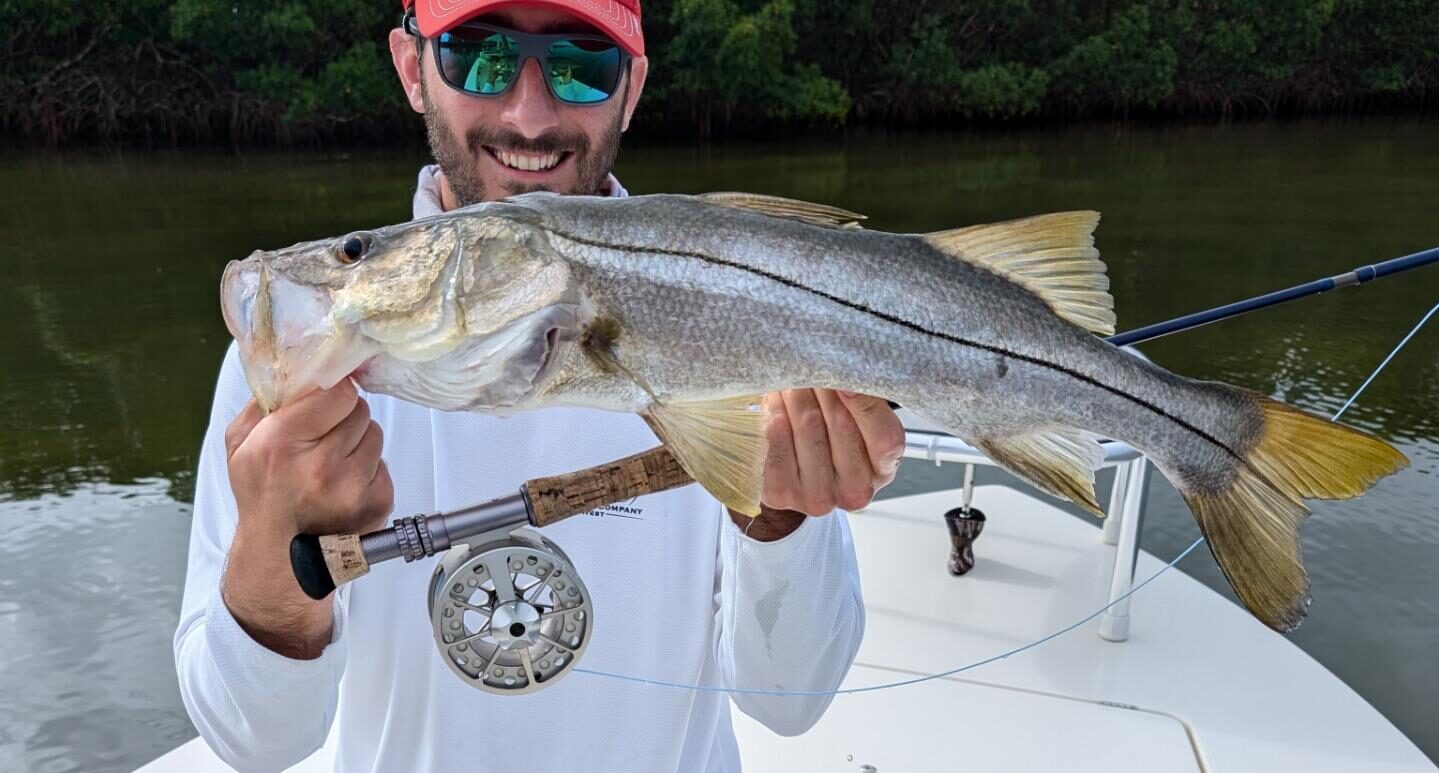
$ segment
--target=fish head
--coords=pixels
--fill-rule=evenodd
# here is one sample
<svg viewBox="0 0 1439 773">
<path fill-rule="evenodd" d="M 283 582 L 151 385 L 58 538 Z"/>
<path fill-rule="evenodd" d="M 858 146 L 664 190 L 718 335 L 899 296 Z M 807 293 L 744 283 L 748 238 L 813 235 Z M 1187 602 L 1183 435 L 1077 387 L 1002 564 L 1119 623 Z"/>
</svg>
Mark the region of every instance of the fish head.
<svg viewBox="0 0 1439 773">
<path fill-rule="evenodd" d="M 561 347 L 576 338 L 571 329 L 582 321 L 584 304 L 567 265 L 550 250 L 543 232 L 524 209 L 493 203 L 476 205 L 441 216 L 255 254 L 229 265 L 222 281 L 222 307 L 227 326 L 236 339 L 250 387 L 266 410 L 283 405 L 314 389 L 327 389 L 349 376 L 364 389 L 411 398 L 436 408 L 505 408 L 533 392 Z"/>
</svg>

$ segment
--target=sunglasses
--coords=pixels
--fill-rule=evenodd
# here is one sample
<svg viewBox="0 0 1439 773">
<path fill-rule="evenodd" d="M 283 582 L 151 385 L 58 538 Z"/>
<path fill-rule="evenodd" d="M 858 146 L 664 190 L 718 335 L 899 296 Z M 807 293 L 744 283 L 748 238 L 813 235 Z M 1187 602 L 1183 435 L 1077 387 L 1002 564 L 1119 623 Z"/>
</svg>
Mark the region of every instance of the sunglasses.
<svg viewBox="0 0 1439 773">
<path fill-rule="evenodd" d="M 604 102 L 614 94 L 630 60 L 629 54 L 614 41 L 604 35 L 580 33 L 530 34 L 489 24 L 471 22 L 456 27 L 432 39 L 437 70 L 448 85 L 467 94 L 484 97 L 495 97 L 506 93 L 518 78 L 525 63 L 531 59 L 537 59 L 551 94 L 561 102 L 577 105 L 592 105 Z M 407 33 L 421 37 L 413 14 L 407 14 L 402 22 Z"/>
</svg>

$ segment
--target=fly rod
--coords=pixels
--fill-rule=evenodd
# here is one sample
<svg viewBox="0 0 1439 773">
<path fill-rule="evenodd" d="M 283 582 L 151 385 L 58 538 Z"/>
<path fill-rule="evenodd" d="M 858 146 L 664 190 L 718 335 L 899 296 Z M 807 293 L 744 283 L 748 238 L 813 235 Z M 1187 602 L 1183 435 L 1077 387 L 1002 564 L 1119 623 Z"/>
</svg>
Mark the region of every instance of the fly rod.
<svg viewBox="0 0 1439 773">
<path fill-rule="evenodd" d="M 1131 345 L 1199 327 L 1214 322 L 1238 316 L 1256 310 L 1336 289 L 1365 283 L 1382 277 L 1439 262 L 1439 246 L 1430 249 L 1376 264 L 1363 266 L 1335 276 L 1318 279 L 1291 287 L 1147 326 L 1108 337 L 1107 341 L 1117 346 Z"/>
</svg>

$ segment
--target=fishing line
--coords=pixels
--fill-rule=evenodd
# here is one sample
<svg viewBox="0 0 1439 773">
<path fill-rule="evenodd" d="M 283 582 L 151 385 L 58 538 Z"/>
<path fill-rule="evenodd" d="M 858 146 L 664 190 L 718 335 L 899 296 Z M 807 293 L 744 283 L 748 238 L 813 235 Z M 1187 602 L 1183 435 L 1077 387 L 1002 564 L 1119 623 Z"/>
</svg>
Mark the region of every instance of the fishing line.
<svg viewBox="0 0 1439 773">
<path fill-rule="evenodd" d="M 645 685 L 683 689 L 696 691 L 777 696 L 828 696 L 854 694 L 897 688 L 953 676 L 1028 651 L 1066 634 L 1096 618 L 1112 607 L 1127 599 L 1174 567 L 1202 544 L 1206 540 L 1201 536 L 1156 572 L 1111 602 L 1079 620 L 1036 640 L 1008 651 L 941 672 L 904 680 L 862 687 L 842 688 L 830 690 L 785 690 L 702 685 L 639 677 L 579 667 L 573 668 L 574 672 Z M 1435 304 L 1382 361 L 1331 419 L 1336 420 L 1341 417 L 1393 359 L 1439 310 L 1439 303 Z"/>
<path fill-rule="evenodd" d="M 1435 304 L 1421 319 L 1361 385 L 1358 389 L 1340 409 L 1332 419 L 1336 420 L 1342 416 L 1371 383 L 1399 352 L 1429 320 L 1439 309 L 1439 304 Z"/>
<path fill-rule="evenodd" d="M 1014 649 L 946 671 L 905 680 L 863 687 L 808 691 L 800 690 L 783 690 L 695 685 L 669 681 L 636 677 L 576 667 L 575 672 L 645 684 L 709 692 L 721 692 L 741 694 L 796 696 L 824 696 L 863 693 L 911 685 L 947 677 L 1004 659 L 1041 645 L 1077 628 L 1102 614 L 1113 606 L 1123 601 L 1151 582 L 1188 555 L 1205 540 L 1202 536 L 1183 551 L 1164 567 L 1130 590 L 1102 608 L 1068 626 L 1039 639 Z"/>
</svg>

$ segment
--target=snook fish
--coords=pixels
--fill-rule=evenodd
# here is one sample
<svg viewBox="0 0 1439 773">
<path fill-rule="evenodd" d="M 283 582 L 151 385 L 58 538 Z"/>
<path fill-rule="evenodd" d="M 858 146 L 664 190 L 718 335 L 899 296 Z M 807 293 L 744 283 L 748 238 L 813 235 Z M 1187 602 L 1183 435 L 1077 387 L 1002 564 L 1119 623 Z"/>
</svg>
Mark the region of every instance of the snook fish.
<svg viewBox="0 0 1439 773">
<path fill-rule="evenodd" d="M 827 387 L 889 397 L 950 431 L 1036 487 L 1101 514 L 1092 486 L 1102 436 L 1123 440 L 1144 451 L 1187 501 L 1220 567 L 1249 611 L 1278 631 L 1298 626 L 1309 602 L 1298 534 L 1308 498 L 1351 498 L 1408 464 L 1404 456 L 1381 440 L 1238 387 L 1184 378 L 1114 347 L 1095 335 L 1114 332 L 1113 302 L 1093 238 L 1098 212 L 1067 212 L 923 235 L 886 233 L 857 227 L 861 216 L 831 207 L 747 194 L 657 195 L 618 199 L 537 193 L 463 208 L 440 216 L 254 255 L 227 267 L 221 301 L 253 390 L 267 409 L 352 376 L 362 388 L 440 409 L 504 413 L 558 404 L 640 413 L 690 474 L 732 510 L 757 514 L 766 444 L 758 395 L 783 388 Z"/>
</svg>

